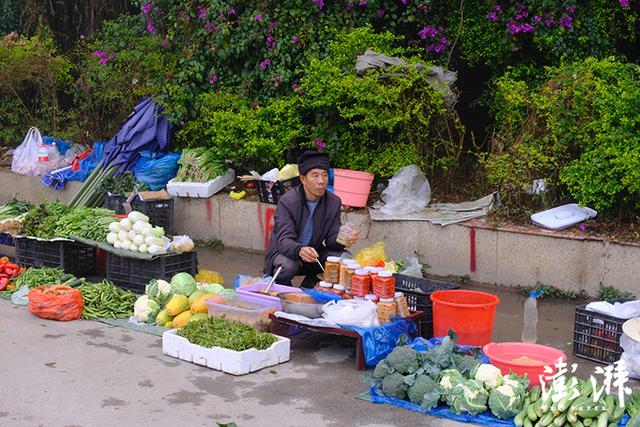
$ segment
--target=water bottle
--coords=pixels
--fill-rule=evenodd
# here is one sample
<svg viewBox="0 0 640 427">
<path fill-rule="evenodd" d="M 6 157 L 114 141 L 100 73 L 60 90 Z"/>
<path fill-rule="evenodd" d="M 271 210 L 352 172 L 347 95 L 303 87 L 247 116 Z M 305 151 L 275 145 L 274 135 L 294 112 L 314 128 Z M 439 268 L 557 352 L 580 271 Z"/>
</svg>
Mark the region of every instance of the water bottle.
<svg viewBox="0 0 640 427">
<path fill-rule="evenodd" d="M 542 295 L 542 291 L 538 292 L 534 290 L 530 292 L 529 296 L 525 302 L 524 307 L 524 323 L 521 337 L 521 341 L 525 343 L 537 343 L 537 325 L 538 321 L 537 298 L 538 296 Z"/>
</svg>

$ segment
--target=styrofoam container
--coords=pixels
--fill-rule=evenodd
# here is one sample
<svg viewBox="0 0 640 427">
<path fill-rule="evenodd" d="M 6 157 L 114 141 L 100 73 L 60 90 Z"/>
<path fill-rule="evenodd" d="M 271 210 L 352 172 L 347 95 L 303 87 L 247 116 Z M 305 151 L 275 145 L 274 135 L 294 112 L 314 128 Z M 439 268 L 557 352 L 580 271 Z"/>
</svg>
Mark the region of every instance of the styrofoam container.
<svg viewBox="0 0 640 427">
<path fill-rule="evenodd" d="M 264 350 L 250 349 L 239 352 L 218 347 L 207 348 L 191 343 L 186 339 L 177 335 L 177 330 L 170 330 L 163 333 L 162 340 L 163 353 L 169 356 L 235 375 L 242 375 L 282 363 L 287 362 L 290 357 L 290 340 L 284 337 L 276 336 L 277 340 L 272 346 Z"/>
<path fill-rule="evenodd" d="M 239 287 L 236 290 L 236 294 L 247 295 L 261 301 L 266 305 L 270 306 L 280 311 L 283 309 L 279 297 L 260 293 L 258 291 L 265 289 L 269 283 L 262 281 L 248 285 Z M 270 291 L 281 292 L 303 292 L 300 288 L 276 284 L 272 284 Z"/>
<path fill-rule="evenodd" d="M 172 196 L 198 198 L 208 198 L 222 190 L 225 187 L 233 182 L 235 178 L 235 171 L 232 169 L 228 169 L 227 173 L 205 183 L 189 182 L 178 182 L 173 179 L 167 183 L 167 191 Z"/>
<path fill-rule="evenodd" d="M 208 298 L 205 302 L 208 307 L 208 313 L 210 317 L 215 317 L 224 316 L 229 320 L 240 322 L 248 325 L 260 330 L 265 331 L 269 329 L 271 322 L 268 315 L 276 309 L 271 305 L 267 305 L 260 299 L 251 295 L 239 294 L 229 295 Z"/>
<path fill-rule="evenodd" d="M 531 215 L 531 219 L 534 224 L 544 228 L 555 230 L 563 230 L 588 219 L 597 216 L 597 212 L 594 210 L 587 207 L 581 207 L 577 204 L 568 204 L 537 213 Z"/>
</svg>

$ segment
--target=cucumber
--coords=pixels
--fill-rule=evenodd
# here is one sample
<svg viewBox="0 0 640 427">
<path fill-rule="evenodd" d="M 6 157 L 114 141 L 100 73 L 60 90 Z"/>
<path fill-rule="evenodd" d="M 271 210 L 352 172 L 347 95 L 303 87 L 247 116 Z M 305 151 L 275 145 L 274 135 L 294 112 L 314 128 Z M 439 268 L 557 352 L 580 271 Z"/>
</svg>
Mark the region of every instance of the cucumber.
<svg viewBox="0 0 640 427">
<path fill-rule="evenodd" d="M 584 381 L 582 386 L 581 389 L 581 395 L 585 397 L 589 397 L 592 393 L 593 392 L 593 388 L 591 380 L 591 376 L 588 380 Z"/>
<path fill-rule="evenodd" d="M 526 408 L 527 414 L 527 419 L 530 421 L 535 421 L 539 418 L 536 409 L 537 405 L 538 404 L 534 403 L 530 405 Z"/>
<path fill-rule="evenodd" d="M 532 421 L 528 418 L 525 418 L 524 421 L 523 427 L 533 427 Z"/>
<path fill-rule="evenodd" d="M 554 419 L 554 415 L 552 412 L 548 412 L 539 420 L 540 421 L 536 424 L 541 426 L 542 427 L 546 427 L 553 423 Z"/>
<path fill-rule="evenodd" d="M 517 414 L 514 418 L 514 424 L 518 427 L 522 427 L 524 424 L 524 419 L 525 419 L 527 415 L 527 411 L 525 406 L 525 408 Z"/>
<path fill-rule="evenodd" d="M 597 427 L 608 427 L 608 418 L 609 414 L 605 411 L 598 416 L 597 421 Z"/>
<path fill-rule="evenodd" d="M 604 400 L 605 406 L 606 406 L 606 410 L 609 416 L 612 416 L 614 411 L 616 408 L 616 403 L 614 397 L 611 395 L 607 395 Z"/>
<path fill-rule="evenodd" d="M 539 385 L 535 385 L 530 391 L 529 395 L 530 401 L 530 402 L 534 402 L 538 400 L 540 398 L 541 394 L 541 389 Z"/>
<path fill-rule="evenodd" d="M 625 407 L 618 406 L 613 412 L 609 419 L 610 422 L 616 422 L 624 415 L 625 411 Z"/>
<path fill-rule="evenodd" d="M 591 418 L 587 418 L 583 420 L 582 421 L 585 427 L 588 427 L 592 425 L 593 421 L 593 419 Z"/>
<path fill-rule="evenodd" d="M 567 419 L 567 413 L 565 412 L 556 417 L 553 421 L 553 426 L 558 427 L 562 427 L 565 423 Z"/>
</svg>

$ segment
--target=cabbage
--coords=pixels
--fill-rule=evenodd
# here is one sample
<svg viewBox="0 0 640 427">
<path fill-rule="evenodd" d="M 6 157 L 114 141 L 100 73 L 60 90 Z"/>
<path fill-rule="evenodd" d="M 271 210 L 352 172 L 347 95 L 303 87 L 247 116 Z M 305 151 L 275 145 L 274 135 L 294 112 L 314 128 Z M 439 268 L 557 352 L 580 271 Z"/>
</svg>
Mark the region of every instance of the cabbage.
<svg viewBox="0 0 640 427">
<path fill-rule="evenodd" d="M 132 242 L 138 246 L 145 244 L 145 237 L 139 234 L 137 235 L 135 235 Z"/>
<path fill-rule="evenodd" d="M 126 230 L 122 230 L 118 232 L 118 239 L 121 243 L 122 242 L 129 240 L 128 236 L 128 232 Z"/>
<path fill-rule="evenodd" d="M 178 294 L 188 296 L 195 292 L 197 288 L 195 278 L 189 274 L 185 272 L 181 272 L 173 276 L 170 283 L 171 285 L 171 292 L 174 294 Z"/>
<path fill-rule="evenodd" d="M 164 242 L 160 239 L 156 237 L 152 236 L 146 236 L 143 242 L 149 246 L 153 245 L 162 246 L 160 247 L 164 246 Z"/>
<path fill-rule="evenodd" d="M 122 230 L 121 226 L 120 226 L 119 222 L 113 222 L 109 224 L 109 230 L 112 232 L 116 233 Z"/>
<path fill-rule="evenodd" d="M 235 294 L 235 290 L 234 289 L 230 289 L 224 288 L 223 290 L 219 292 L 219 295 L 231 295 Z"/>
<path fill-rule="evenodd" d="M 132 230 L 139 234 L 141 234 L 147 229 L 153 227 L 148 222 L 138 221 L 133 224 Z"/>
<path fill-rule="evenodd" d="M 125 218 L 120 221 L 120 225 L 122 229 L 123 230 L 127 231 L 131 230 L 133 224 L 132 221 L 127 218 Z"/>
<path fill-rule="evenodd" d="M 118 234 L 114 232 L 109 232 L 106 238 L 106 240 L 107 242 L 112 245 L 118 240 Z"/>
<path fill-rule="evenodd" d="M 225 289 L 222 285 L 218 284 L 209 284 L 203 289 L 207 292 L 213 293 L 216 294 L 221 294 Z"/>
<path fill-rule="evenodd" d="M 133 223 L 140 222 L 144 222 L 148 223 L 149 221 L 149 217 L 145 215 L 140 212 L 134 211 L 133 211 L 129 213 L 127 218 Z"/>
<path fill-rule="evenodd" d="M 138 251 L 141 253 L 147 253 L 148 251 L 148 245 L 147 245 L 143 243 L 138 247 Z"/>
<path fill-rule="evenodd" d="M 153 244 L 148 246 L 147 252 L 152 255 L 159 255 L 164 254 L 167 252 L 166 251 L 163 247 L 158 245 Z"/>
</svg>

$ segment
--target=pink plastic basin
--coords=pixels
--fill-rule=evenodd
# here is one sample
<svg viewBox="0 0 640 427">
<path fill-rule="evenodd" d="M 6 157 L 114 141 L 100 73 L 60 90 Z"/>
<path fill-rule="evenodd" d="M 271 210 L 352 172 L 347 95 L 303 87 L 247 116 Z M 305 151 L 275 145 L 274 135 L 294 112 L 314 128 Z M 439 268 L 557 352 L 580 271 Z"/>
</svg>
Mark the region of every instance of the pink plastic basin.
<svg viewBox="0 0 640 427">
<path fill-rule="evenodd" d="M 368 198 L 374 177 L 374 175 L 370 173 L 359 171 L 340 169 L 334 169 L 334 192 L 341 200 L 343 205 L 354 207 L 366 207 Z"/>
<path fill-rule="evenodd" d="M 531 383 L 531 386 L 540 384 L 540 376 L 546 377 L 551 376 L 557 371 L 555 365 L 560 360 L 566 363 L 567 357 L 562 351 L 545 345 L 517 342 L 506 342 L 504 343 L 491 343 L 487 344 L 483 347 L 483 351 L 493 365 L 501 369 L 501 373 L 504 375 L 508 374 L 512 371 L 521 376 L 526 374 Z M 525 356 L 542 362 L 534 365 L 515 362 L 513 360 Z M 548 366 L 552 368 L 552 373 L 544 373 L 544 366 Z"/>
<path fill-rule="evenodd" d="M 247 295 L 260 301 L 263 303 L 279 310 L 283 309 L 279 298 L 275 296 L 259 293 L 260 290 L 263 290 L 268 286 L 268 281 L 260 281 L 249 285 L 238 287 L 236 290 L 236 294 Z M 303 291 L 299 288 L 276 284 L 272 284 L 270 291 L 281 292 L 301 292 Z"/>
</svg>

